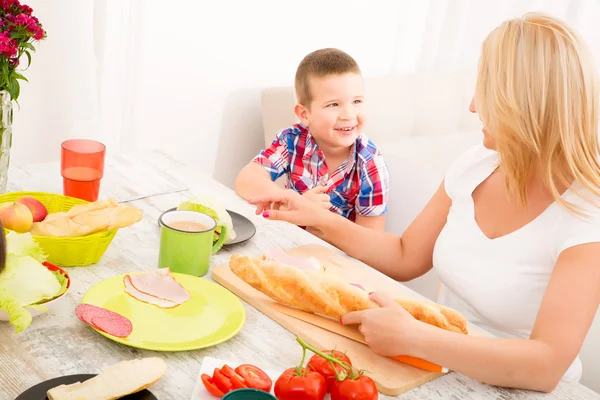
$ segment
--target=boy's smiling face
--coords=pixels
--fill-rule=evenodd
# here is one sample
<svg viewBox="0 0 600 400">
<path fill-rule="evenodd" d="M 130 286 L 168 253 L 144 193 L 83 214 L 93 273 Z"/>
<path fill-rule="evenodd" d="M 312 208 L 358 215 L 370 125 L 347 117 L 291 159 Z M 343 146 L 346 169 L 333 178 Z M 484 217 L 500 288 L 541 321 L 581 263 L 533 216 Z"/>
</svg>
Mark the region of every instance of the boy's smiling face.
<svg viewBox="0 0 600 400">
<path fill-rule="evenodd" d="M 325 152 L 335 152 L 345 148 L 350 148 L 361 132 L 365 120 L 363 103 L 364 99 L 364 93 L 363 80 L 360 74 L 351 73 L 340 75 L 332 75 L 324 77 L 309 77 L 309 84 L 312 100 L 309 107 L 300 104 L 296 105 L 296 113 L 304 125 L 310 128 L 311 134 L 315 139 L 319 147 Z"/>
</svg>

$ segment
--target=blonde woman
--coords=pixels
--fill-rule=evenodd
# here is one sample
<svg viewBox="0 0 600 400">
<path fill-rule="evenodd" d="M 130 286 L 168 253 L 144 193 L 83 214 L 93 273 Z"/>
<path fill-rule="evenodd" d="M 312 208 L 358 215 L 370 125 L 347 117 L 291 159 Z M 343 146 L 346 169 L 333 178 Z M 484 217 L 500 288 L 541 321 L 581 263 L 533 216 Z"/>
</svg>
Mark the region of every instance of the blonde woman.
<svg viewBox="0 0 600 400">
<path fill-rule="evenodd" d="M 446 289 L 439 301 L 465 314 L 469 320 L 494 334 L 493 338 L 468 336 L 439 329 L 416 320 L 390 299 L 375 293 L 371 297 L 383 307 L 344 315 L 342 324 L 358 324 L 372 350 L 385 355 L 405 354 L 426 359 L 489 384 L 550 392 L 561 379 L 579 380 L 582 372 L 578 354 L 600 303 L 600 174 L 598 137 L 599 89 L 597 70 L 585 45 L 572 29 L 558 19 L 538 14 L 527 14 L 523 18 L 506 21 L 488 35 L 483 44 L 474 98 L 469 109 L 478 113 L 483 125 L 483 144 L 469 150 L 456 160 L 436 193 L 402 237 L 361 227 L 332 214 L 293 194 L 250 200 L 266 218 L 310 226 L 320 231 L 323 237 L 349 254 L 397 280 L 406 281 L 419 277 L 433 268 Z M 287 205 L 288 211 L 278 211 L 280 203 Z"/>
</svg>

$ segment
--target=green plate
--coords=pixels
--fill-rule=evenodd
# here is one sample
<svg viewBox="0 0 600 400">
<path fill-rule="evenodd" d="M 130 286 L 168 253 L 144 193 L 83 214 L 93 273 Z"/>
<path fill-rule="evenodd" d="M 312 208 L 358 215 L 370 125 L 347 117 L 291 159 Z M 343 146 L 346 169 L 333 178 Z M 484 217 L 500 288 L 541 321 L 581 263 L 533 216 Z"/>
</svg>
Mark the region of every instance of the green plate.
<svg viewBox="0 0 600 400">
<path fill-rule="evenodd" d="M 148 350 L 163 351 L 185 351 L 209 347 L 223 342 L 233 337 L 241 330 L 246 318 L 245 310 L 239 298 L 221 286 L 205 279 L 185 274 L 173 273 L 173 277 L 190 293 L 191 299 L 180 305 L 171 309 L 167 309 L 139 301 L 125 292 L 123 280 L 125 274 L 113 277 L 96 284 L 83 297 L 82 302 L 105 308 L 125 316 L 132 322 L 133 330 L 127 338 L 119 338 L 93 328 L 107 338 L 129 346 Z"/>
</svg>

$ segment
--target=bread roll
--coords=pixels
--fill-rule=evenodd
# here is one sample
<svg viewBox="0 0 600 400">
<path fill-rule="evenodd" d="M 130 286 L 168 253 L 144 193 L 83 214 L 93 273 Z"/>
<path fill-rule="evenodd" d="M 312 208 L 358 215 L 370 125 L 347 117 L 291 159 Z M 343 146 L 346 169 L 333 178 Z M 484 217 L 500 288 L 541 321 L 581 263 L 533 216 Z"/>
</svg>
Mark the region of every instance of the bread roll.
<svg viewBox="0 0 600 400">
<path fill-rule="evenodd" d="M 229 267 L 234 274 L 254 288 L 258 290 L 277 302 L 305 311 L 338 319 L 349 312 L 379 307 L 377 303 L 373 302 L 365 291 L 355 286 L 340 280 L 337 276 L 321 271 L 303 270 L 278 263 L 265 257 L 255 258 L 235 254 L 230 257 Z M 468 334 L 467 321 L 463 315 L 452 309 L 432 302 L 410 299 L 395 299 L 395 301 L 405 309 L 415 318 L 421 321 L 448 330 Z"/>
<path fill-rule="evenodd" d="M 30 232 L 33 235 L 39 236 L 62 237 L 80 237 L 107 230 L 122 228 L 134 224 L 142 219 L 142 213 L 139 209 L 126 205 L 120 205 L 113 199 L 108 199 L 90 203 L 73 206 L 67 213 L 62 212 L 50 214 L 41 222 L 34 223 Z"/>
<path fill-rule="evenodd" d="M 47 396 L 49 400 L 112 400 L 121 398 L 133 393 L 138 392 L 150 386 L 160 379 L 165 373 L 167 369 L 167 365 L 161 358 L 155 357 L 139 359 L 121 362 L 109 367 L 98 375 L 84 382 L 58 386 L 47 391 Z"/>
</svg>

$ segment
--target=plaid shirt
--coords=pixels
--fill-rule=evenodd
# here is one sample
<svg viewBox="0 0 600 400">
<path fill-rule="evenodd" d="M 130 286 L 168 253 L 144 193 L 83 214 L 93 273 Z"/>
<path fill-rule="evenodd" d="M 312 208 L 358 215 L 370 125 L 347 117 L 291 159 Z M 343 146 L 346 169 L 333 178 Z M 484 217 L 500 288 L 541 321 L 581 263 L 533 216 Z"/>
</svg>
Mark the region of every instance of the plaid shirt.
<svg viewBox="0 0 600 400">
<path fill-rule="evenodd" d="M 301 124 L 296 124 L 279 132 L 270 147 L 260 152 L 253 161 L 265 166 L 273 182 L 286 173 L 287 178 L 285 187 L 301 194 L 315 187 L 320 183 L 327 185 L 332 206 L 330 210 L 354 221 L 357 214 L 365 216 L 376 216 L 385 214 L 388 210 L 389 175 L 383 156 L 372 142 L 362 133 L 353 145 L 348 158 L 330 175 L 325 161 L 325 157 L 306 127 Z"/>
</svg>

